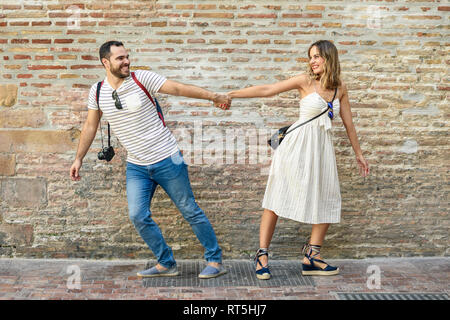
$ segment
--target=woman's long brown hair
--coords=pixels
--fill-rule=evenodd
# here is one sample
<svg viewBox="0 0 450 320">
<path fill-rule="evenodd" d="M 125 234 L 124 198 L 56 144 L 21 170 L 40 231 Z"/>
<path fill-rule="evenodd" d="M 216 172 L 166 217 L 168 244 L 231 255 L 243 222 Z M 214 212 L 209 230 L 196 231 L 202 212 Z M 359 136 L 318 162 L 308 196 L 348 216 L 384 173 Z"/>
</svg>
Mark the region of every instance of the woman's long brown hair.
<svg viewBox="0 0 450 320">
<path fill-rule="evenodd" d="M 320 56 L 324 58 L 325 61 L 324 66 L 324 73 L 320 79 L 321 85 L 324 89 L 333 89 L 337 88 L 341 85 L 340 74 L 340 66 L 337 48 L 335 46 L 333 43 L 327 40 L 319 40 L 311 45 L 308 50 L 308 56 L 310 60 L 310 52 L 312 47 L 316 46 L 319 52 Z M 308 62 L 308 73 L 311 79 L 319 79 L 319 75 L 314 74 L 310 64 Z"/>
</svg>

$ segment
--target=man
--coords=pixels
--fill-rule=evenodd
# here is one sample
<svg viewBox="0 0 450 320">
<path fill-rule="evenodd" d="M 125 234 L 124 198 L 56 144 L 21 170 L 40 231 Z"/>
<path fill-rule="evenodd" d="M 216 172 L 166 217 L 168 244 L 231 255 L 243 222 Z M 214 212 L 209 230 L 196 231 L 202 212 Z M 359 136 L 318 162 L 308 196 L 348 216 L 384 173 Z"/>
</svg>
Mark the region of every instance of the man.
<svg viewBox="0 0 450 320">
<path fill-rule="evenodd" d="M 222 251 L 218 244 L 214 231 L 208 219 L 196 202 L 190 184 L 187 169 L 174 137 L 158 113 L 153 102 L 144 90 L 151 94 L 158 93 L 202 99 L 212 100 L 215 106 L 224 109 L 228 109 L 231 101 L 226 95 L 217 94 L 201 88 L 172 81 L 154 72 L 139 70 L 130 74 L 130 63 L 129 56 L 122 42 L 108 41 L 100 47 L 100 59 L 106 71 L 106 77 L 101 85 L 97 102 L 97 83 L 91 87 L 88 103 L 88 116 L 82 130 L 75 160 L 70 169 L 71 180 L 77 181 L 81 179 L 79 172 L 84 158 L 95 137 L 100 119 L 104 114 L 115 134 L 128 153 L 126 178 L 127 192 L 130 219 L 141 236 L 157 258 L 158 262 L 154 267 L 137 273 L 139 277 L 177 276 L 178 272 L 172 250 L 166 243 L 157 224 L 151 218 L 150 205 L 155 189 L 160 184 L 189 223 L 197 237 L 205 249 L 205 258 L 208 263 L 206 267 L 200 274 L 199 278 L 214 278 L 227 272 L 222 265 Z"/>
</svg>

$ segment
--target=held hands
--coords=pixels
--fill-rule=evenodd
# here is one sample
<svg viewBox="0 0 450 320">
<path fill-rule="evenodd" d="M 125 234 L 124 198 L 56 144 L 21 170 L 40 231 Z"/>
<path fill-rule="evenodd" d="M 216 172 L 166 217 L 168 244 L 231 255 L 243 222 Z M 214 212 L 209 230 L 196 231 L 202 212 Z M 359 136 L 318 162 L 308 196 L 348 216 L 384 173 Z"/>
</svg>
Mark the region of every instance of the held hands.
<svg viewBox="0 0 450 320">
<path fill-rule="evenodd" d="M 218 94 L 216 93 L 213 98 L 214 106 L 223 110 L 226 110 L 230 108 L 231 103 L 232 99 L 227 95 L 222 94 Z"/>
</svg>

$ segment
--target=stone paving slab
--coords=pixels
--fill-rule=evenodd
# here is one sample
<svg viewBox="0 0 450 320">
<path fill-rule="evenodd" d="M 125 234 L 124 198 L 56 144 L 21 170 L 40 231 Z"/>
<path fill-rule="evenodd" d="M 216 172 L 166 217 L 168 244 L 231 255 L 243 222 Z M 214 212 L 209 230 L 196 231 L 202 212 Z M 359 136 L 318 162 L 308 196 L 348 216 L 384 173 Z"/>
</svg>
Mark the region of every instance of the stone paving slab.
<svg viewBox="0 0 450 320">
<path fill-rule="evenodd" d="M 0 300 L 41 300 L 53 299 L 76 300 L 86 299 L 117 300 L 146 300 L 151 299 L 204 300 L 339 300 L 339 293 L 428 293 L 449 295 L 450 287 L 450 257 L 431 257 L 429 258 L 380 258 L 356 260 L 328 260 L 331 264 L 339 266 L 341 271 L 339 275 L 326 277 L 316 276 L 310 277 L 309 285 L 285 285 L 283 281 L 294 281 L 295 277 L 302 278 L 293 271 L 300 263 L 296 261 L 270 261 L 274 275 L 291 270 L 285 274 L 289 279 L 274 279 L 274 286 L 266 286 L 260 282 L 230 286 L 174 286 L 170 287 L 146 286 L 144 282 L 135 275 L 154 261 L 142 260 L 95 260 L 67 259 L 63 260 L 39 259 L 0 259 Z M 242 261 L 226 260 L 223 265 L 229 265 L 231 270 Z M 189 260 L 179 261 L 179 265 L 196 262 Z M 379 281 L 373 281 L 379 271 Z M 204 266 L 204 261 L 197 261 L 198 265 Z M 77 287 L 76 277 L 80 280 Z M 285 271 L 283 266 L 290 266 Z"/>
</svg>

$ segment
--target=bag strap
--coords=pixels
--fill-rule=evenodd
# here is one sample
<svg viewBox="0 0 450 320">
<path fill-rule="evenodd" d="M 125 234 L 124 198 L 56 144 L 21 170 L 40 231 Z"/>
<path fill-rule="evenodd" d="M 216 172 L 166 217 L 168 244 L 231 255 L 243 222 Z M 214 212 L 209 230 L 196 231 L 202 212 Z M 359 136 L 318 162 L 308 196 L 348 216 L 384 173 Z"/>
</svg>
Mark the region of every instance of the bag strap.
<svg viewBox="0 0 450 320">
<path fill-rule="evenodd" d="M 284 134 L 286 135 L 294 130 L 315 119 L 319 117 L 328 111 L 329 108 L 327 107 L 324 111 L 310 119 L 298 125 L 289 131 L 288 131 Z M 333 102 L 336 96 L 337 92 L 337 88 L 336 87 L 334 94 L 333 99 L 332 97 L 331 103 Z M 327 106 L 329 104 L 330 102 L 327 102 Z"/>
<path fill-rule="evenodd" d="M 99 101 L 100 91 L 104 81 L 99 82 L 97 83 L 96 96 L 96 101 L 99 108 Z"/>
<path fill-rule="evenodd" d="M 143 84 L 139 82 L 134 72 L 131 72 L 131 75 L 136 84 L 141 88 L 153 104 L 156 107 L 158 115 L 160 118 L 165 128 L 166 126 L 164 119 L 164 118 L 161 107 L 160 107 L 158 101 L 157 103 L 156 97 L 154 100 L 148 91 Z"/>
<path fill-rule="evenodd" d="M 330 102 L 332 103 L 334 100 L 336 96 L 338 88 L 335 88 L 334 96 L 333 97 Z"/>
<path fill-rule="evenodd" d="M 139 82 L 134 72 L 131 72 L 131 75 L 136 84 L 142 89 L 151 101 L 156 108 L 156 105 L 152 97 L 148 91 L 143 84 Z"/>
</svg>

